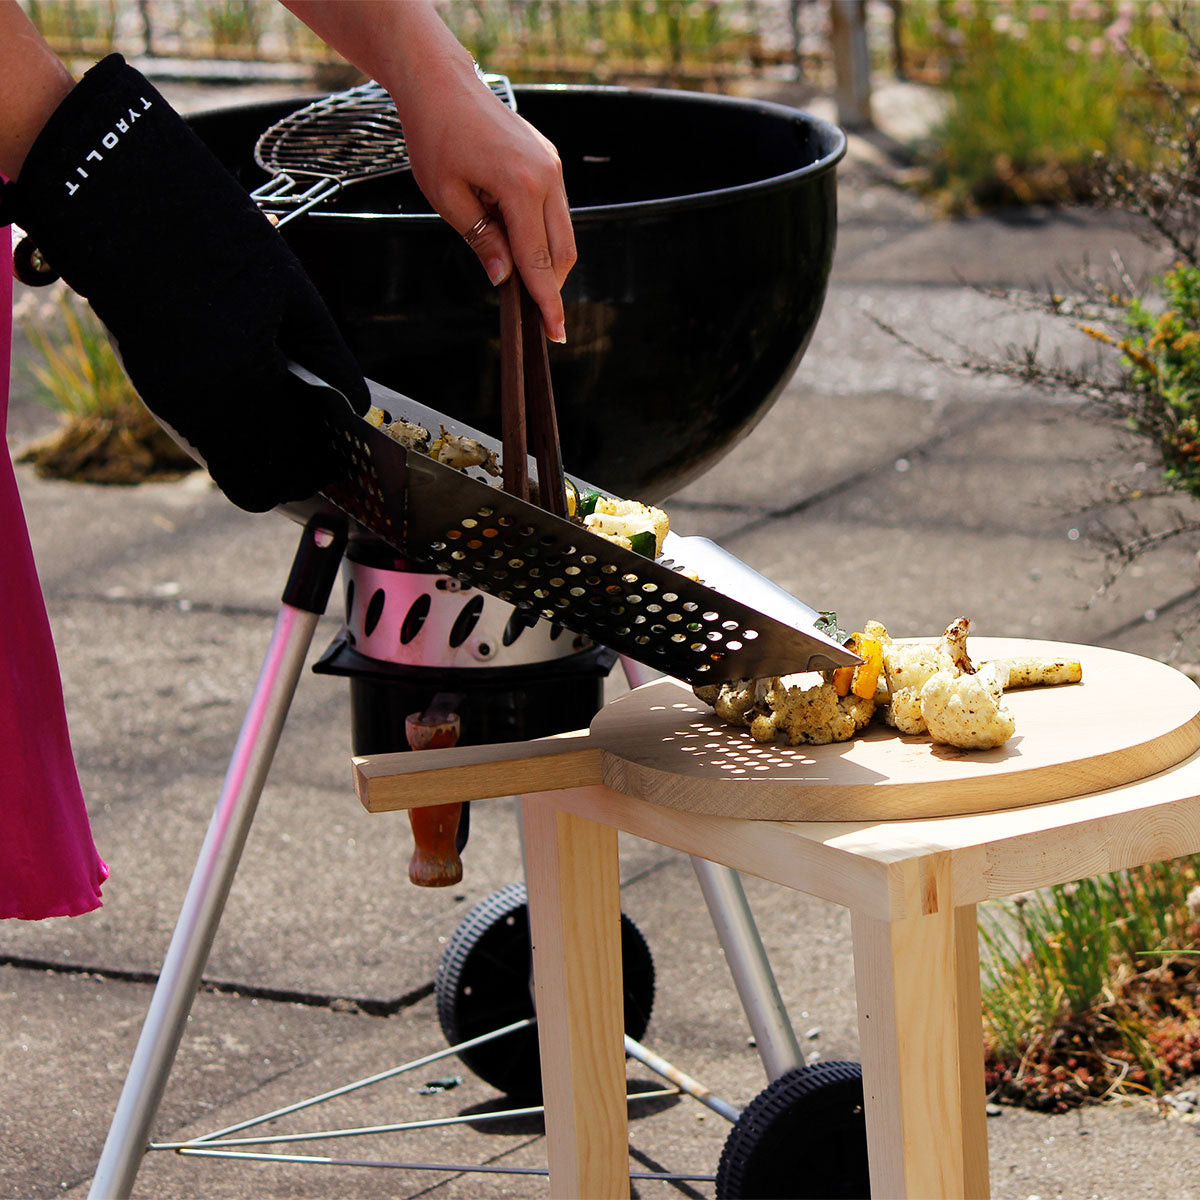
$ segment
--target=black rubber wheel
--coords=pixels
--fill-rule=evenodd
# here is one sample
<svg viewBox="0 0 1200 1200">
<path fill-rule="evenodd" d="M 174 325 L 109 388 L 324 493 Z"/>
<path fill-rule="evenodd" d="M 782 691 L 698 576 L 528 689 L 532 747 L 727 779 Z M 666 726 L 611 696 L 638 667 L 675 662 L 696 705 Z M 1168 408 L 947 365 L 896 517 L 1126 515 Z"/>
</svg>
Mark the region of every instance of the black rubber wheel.
<svg viewBox="0 0 1200 1200">
<path fill-rule="evenodd" d="M 455 931 L 439 962 L 435 984 L 438 1017 L 445 1037 L 452 1046 L 535 1014 L 531 988 L 531 944 L 525 886 L 516 882 L 496 891 L 473 908 Z M 531 1026 L 461 1053 L 461 1061 L 478 1077 L 511 1097 L 539 1101 L 541 1096 L 540 1058 L 536 1026 Z M 654 964 L 646 941 L 632 921 L 622 913 L 621 926 L 626 1034 L 639 1041 L 648 1027 L 654 995 Z"/>
<path fill-rule="evenodd" d="M 829 1062 L 789 1071 L 769 1085 L 745 1108 L 726 1140 L 717 1172 L 716 1193 L 719 1200 L 860 1200 L 870 1195 L 861 1067 L 853 1062 Z"/>
</svg>

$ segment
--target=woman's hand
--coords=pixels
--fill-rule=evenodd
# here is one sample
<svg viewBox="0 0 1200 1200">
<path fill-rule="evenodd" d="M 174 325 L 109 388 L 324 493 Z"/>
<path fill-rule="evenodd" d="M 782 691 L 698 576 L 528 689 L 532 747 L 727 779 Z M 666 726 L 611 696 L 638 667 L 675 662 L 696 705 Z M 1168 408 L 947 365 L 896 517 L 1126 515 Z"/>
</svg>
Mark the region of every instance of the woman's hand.
<svg viewBox="0 0 1200 1200">
<path fill-rule="evenodd" d="M 566 341 L 560 289 L 577 256 L 559 157 L 551 143 L 493 95 L 477 75 L 471 58 L 426 0 L 283 0 L 286 6 L 331 45 L 390 92 L 403 125 L 416 179 L 429 202 L 471 245 L 494 284 L 503 281 L 515 265 L 541 312 L 547 338 Z"/>
<path fill-rule="evenodd" d="M 509 276 L 514 264 L 542 312 L 546 336 L 556 342 L 566 341 L 560 289 L 577 256 L 559 157 L 553 145 L 477 80 L 472 70 L 472 77 L 442 94 L 421 93 L 398 102 L 403 104 L 402 120 L 417 182 L 433 207 L 468 240 L 494 285 Z"/>
</svg>

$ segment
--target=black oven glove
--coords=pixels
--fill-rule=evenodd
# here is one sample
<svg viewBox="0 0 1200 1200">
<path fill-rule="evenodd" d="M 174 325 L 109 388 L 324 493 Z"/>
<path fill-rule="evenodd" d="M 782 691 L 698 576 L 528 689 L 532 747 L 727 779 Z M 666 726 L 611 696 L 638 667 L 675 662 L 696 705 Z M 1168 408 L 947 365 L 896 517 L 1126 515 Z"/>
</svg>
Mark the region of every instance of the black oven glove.
<svg viewBox="0 0 1200 1200">
<path fill-rule="evenodd" d="M 24 227 L 50 267 L 89 302 L 116 342 L 125 370 L 147 406 L 196 450 L 229 500 L 249 511 L 264 511 L 284 501 L 307 498 L 338 476 L 338 466 L 314 412 L 317 389 L 298 380 L 286 367 L 290 358 L 342 392 L 360 415 L 371 403 L 362 373 L 297 259 L 244 190 L 145 78 L 114 53 L 90 70 L 55 111 L 30 150 L 18 179 L 0 191 L 0 221 Z"/>
</svg>

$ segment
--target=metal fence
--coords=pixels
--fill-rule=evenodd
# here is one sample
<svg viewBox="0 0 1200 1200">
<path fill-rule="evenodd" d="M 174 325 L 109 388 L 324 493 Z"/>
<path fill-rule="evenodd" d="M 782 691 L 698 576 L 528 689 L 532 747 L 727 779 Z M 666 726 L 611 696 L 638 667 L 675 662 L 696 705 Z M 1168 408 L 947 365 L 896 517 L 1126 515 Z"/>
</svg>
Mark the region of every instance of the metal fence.
<svg viewBox="0 0 1200 1200">
<path fill-rule="evenodd" d="M 651 82 L 719 89 L 738 79 L 768 75 L 816 78 L 829 69 L 829 4 L 824 0 L 440 0 L 439 9 L 453 30 L 487 67 L 518 79 L 603 82 Z M 115 49 L 131 57 L 155 57 L 265 64 L 332 65 L 342 61 L 275 0 L 21 0 L 25 8 L 57 51 L 69 57 L 96 57 Z M 870 15 L 876 46 L 889 44 L 894 5 L 884 0 L 858 0 Z"/>
</svg>

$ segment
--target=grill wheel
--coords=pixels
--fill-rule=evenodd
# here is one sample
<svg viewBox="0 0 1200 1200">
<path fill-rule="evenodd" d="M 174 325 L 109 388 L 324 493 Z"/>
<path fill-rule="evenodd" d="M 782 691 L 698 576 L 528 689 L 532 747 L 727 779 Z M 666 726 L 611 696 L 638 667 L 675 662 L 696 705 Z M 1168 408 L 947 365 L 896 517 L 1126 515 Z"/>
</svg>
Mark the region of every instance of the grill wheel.
<svg viewBox="0 0 1200 1200">
<path fill-rule="evenodd" d="M 867 1200 L 870 1195 L 861 1067 L 853 1062 L 830 1062 L 788 1071 L 757 1095 L 744 1110 L 727 1138 L 717 1172 L 716 1195 L 721 1200 Z"/>
<path fill-rule="evenodd" d="M 438 965 L 435 990 L 439 1023 L 451 1046 L 535 1014 L 531 988 L 531 945 L 525 884 L 513 883 L 489 895 L 469 912 L 452 936 Z M 461 1053 L 460 1059 L 476 1076 L 511 1097 L 540 1102 L 542 1089 L 536 1025 L 529 1027 Z M 631 919 L 622 913 L 621 928 L 626 1034 L 639 1041 L 648 1027 L 654 996 L 654 967 L 648 944 Z"/>
</svg>

